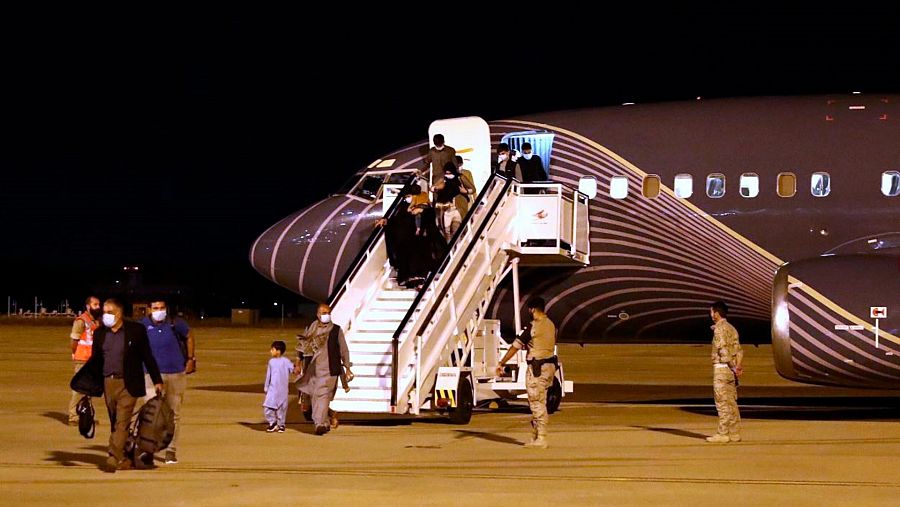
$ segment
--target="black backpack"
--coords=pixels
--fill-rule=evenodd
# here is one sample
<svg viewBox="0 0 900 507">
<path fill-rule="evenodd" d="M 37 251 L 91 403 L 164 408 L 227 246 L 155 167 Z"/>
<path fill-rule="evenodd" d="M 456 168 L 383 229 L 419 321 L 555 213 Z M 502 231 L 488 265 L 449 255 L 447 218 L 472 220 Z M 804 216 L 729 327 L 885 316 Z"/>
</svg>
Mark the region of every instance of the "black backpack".
<svg viewBox="0 0 900 507">
<path fill-rule="evenodd" d="M 95 433 L 95 413 L 90 396 L 83 396 L 76 405 L 76 413 L 78 416 L 78 423 L 79 433 L 86 438 L 89 439 L 93 438 Z"/>
<path fill-rule="evenodd" d="M 162 397 L 156 396 L 144 404 L 139 413 L 130 434 L 136 454 L 145 452 L 152 454 L 167 447 L 173 438 L 175 429 L 174 414 L 171 408 Z"/>
</svg>

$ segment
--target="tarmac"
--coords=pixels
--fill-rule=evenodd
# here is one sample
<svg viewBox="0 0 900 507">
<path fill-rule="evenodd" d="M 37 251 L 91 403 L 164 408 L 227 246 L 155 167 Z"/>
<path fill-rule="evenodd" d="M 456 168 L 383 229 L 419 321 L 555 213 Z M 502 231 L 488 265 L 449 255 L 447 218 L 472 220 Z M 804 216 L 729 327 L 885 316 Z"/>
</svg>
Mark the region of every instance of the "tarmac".
<svg viewBox="0 0 900 507">
<path fill-rule="evenodd" d="M 774 370 L 770 346 L 745 347 L 745 372 L 739 392 L 744 442 L 712 445 L 703 439 L 717 428 L 706 345 L 564 345 L 559 348 L 567 379 L 575 381 L 575 393 L 564 398 L 561 411 L 551 416 L 549 450 L 524 449 L 530 433 L 528 408 L 520 402 L 499 410 L 477 410 L 468 426 L 453 425 L 438 417 L 341 417 L 342 426 L 324 436 L 316 436 L 292 402 L 286 434 L 264 432 L 262 388 L 271 341 L 283 338 L 291 349 L 296 329 L 196 328 L 198 372 L 190 377 L 185 403 L 178 464 L 106 474 L 98 469 L 105 459 L 110 425 L 101 399 L 93 400 L 100 422 L 95 439 L 87 440 L 65 422 L 71 372 L 66 327 L 0 325 L 0 449 L 0 505 L 64 505 L 221 506 L 244 505 L 654 505 L 900 505 L 900 391 L 867 391 L 802 385 L 781 379 Z"/>
</svg>

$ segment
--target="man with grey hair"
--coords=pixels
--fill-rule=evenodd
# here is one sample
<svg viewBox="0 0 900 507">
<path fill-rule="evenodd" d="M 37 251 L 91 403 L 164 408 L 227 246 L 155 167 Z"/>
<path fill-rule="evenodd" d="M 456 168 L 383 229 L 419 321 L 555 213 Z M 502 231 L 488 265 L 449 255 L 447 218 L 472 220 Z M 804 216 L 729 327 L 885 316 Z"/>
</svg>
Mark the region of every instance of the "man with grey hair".
<svg viewBox="0 0 900 507">
<path fill-rule="evenodd" d="M 300 349 L 304 355 L 311 355 L 311 359 L 305 367 L 302 360 L 298 360 L 297 368 L 303 368 L 301 376 L 297 383 L 298 391 L 309 396 L 311 401 L 312 417 L 317 435 L 323 435 L 337 425 L 336 416 L 330 410 L 329 405 L 336 392 L 338 378 L 343 372 L 343 366 L 350 367 L 351 363 L 343 329 L 331 321 L 331 308 L 326 304 L 319 304 L 317 311 L 317 320 L 310 325 L 300 338 Z"/>
</svg>

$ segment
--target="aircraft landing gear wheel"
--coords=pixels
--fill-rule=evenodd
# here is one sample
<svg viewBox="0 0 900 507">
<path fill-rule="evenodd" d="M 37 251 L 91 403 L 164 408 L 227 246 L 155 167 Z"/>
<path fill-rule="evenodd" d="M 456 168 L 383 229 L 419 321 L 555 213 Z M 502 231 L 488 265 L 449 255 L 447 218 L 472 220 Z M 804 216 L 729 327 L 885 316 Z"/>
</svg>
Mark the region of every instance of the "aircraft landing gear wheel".
<svg viewBox="0 0 900 507">
<path fill-rule="evenodd" d="M 547 395 L 547 399 L 546 401 L 548 414 L 552 414 L 559 410 L 562 397 L 562 388 L 558 379 L 554 376 L 553 383 L 548 390 Z"/>
<path fill-rule="evenodd" d="M 457 407 L 448 409 L 448 414 L 450 422 L 454 424 L 468 424 L 470 421 L 474 404 L 473 395 L 470 380 L 466 377 L 462 377 L 459 381 L 457 392 Z"/>
</svg>

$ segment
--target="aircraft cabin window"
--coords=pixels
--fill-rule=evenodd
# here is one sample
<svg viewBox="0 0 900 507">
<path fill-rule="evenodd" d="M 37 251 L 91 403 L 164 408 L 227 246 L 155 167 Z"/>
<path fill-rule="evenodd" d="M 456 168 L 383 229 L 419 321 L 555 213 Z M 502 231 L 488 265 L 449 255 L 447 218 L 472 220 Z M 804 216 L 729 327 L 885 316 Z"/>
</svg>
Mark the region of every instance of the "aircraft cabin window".
<svg viewBox="0 0 900 507">
<path fill-rule="evenodd" d="M 674 192 L 677 197 L 687 199 L 691 197 L 692 193 L 692 176 L 689 174 L 679 174 L 675 176 L 674 183 Z"/>
<path fill-rule="evenodd" d="M 646 175 L 643 180 L 642 189 L 642 195 L 646 198 L 655 198 L 659 195 L 660 191 L 660 177 L 657 175 Z"/>
<path fill-rule="evenodd" d="M 755 198 L 759 193 L 759 176 L 755 173 L 743 173 L 740 178 L 740 196 L 747 198 Z"/>
<path fill-rule="evenodd" d="M 725 193 L 725 187 L 726 179 L 724 175 L 720 173 L 715 173 L 708 175 L 706 183 L 706 192 L 708 197 L 713 198 L 721 198 Z"/>
<path fill-rule="evenodd" d="M 780 173 L 777 178 L 777 194 L 781 197 L 792 197 L 795 195 L 797 187 L 796 182 L 796 175 L 793 173 Z"/>
<path fill-rule="evenodd" d="M 615 199 L 624 199 L 627 197 L 628 189 L 628 181 L 626 176 L 613 176 L 610 181 L 610 196 Z"/>
<path fill-rule="evenodd" d="M 826 172 L 814 172 L 811 177 L 811 192 L 814 197 L 823 197 L 830 194 L 830 175 Z"/>
<path fill-rule="evenodd" d="M 579 191 L 584 194 L 590 199 L 595 199 L 597 192 L 597 181 L 595 177 L 591 176 L 587 176 L 579 178 Z"/>
<path fill-rule="evenodd" d="M 900 172 L 896 171 L 885 171 L 882 175 L 881 191 L 886 196 L 892 197 L 900 195 Z"/>
<path fill-rule="evenodd" d="M 385 178 L 385 174 L 367 174 L 353 191 L 353 195 L 366 199 L 376 199 L 382 184 L 383 184 Z"/>
</svg>

